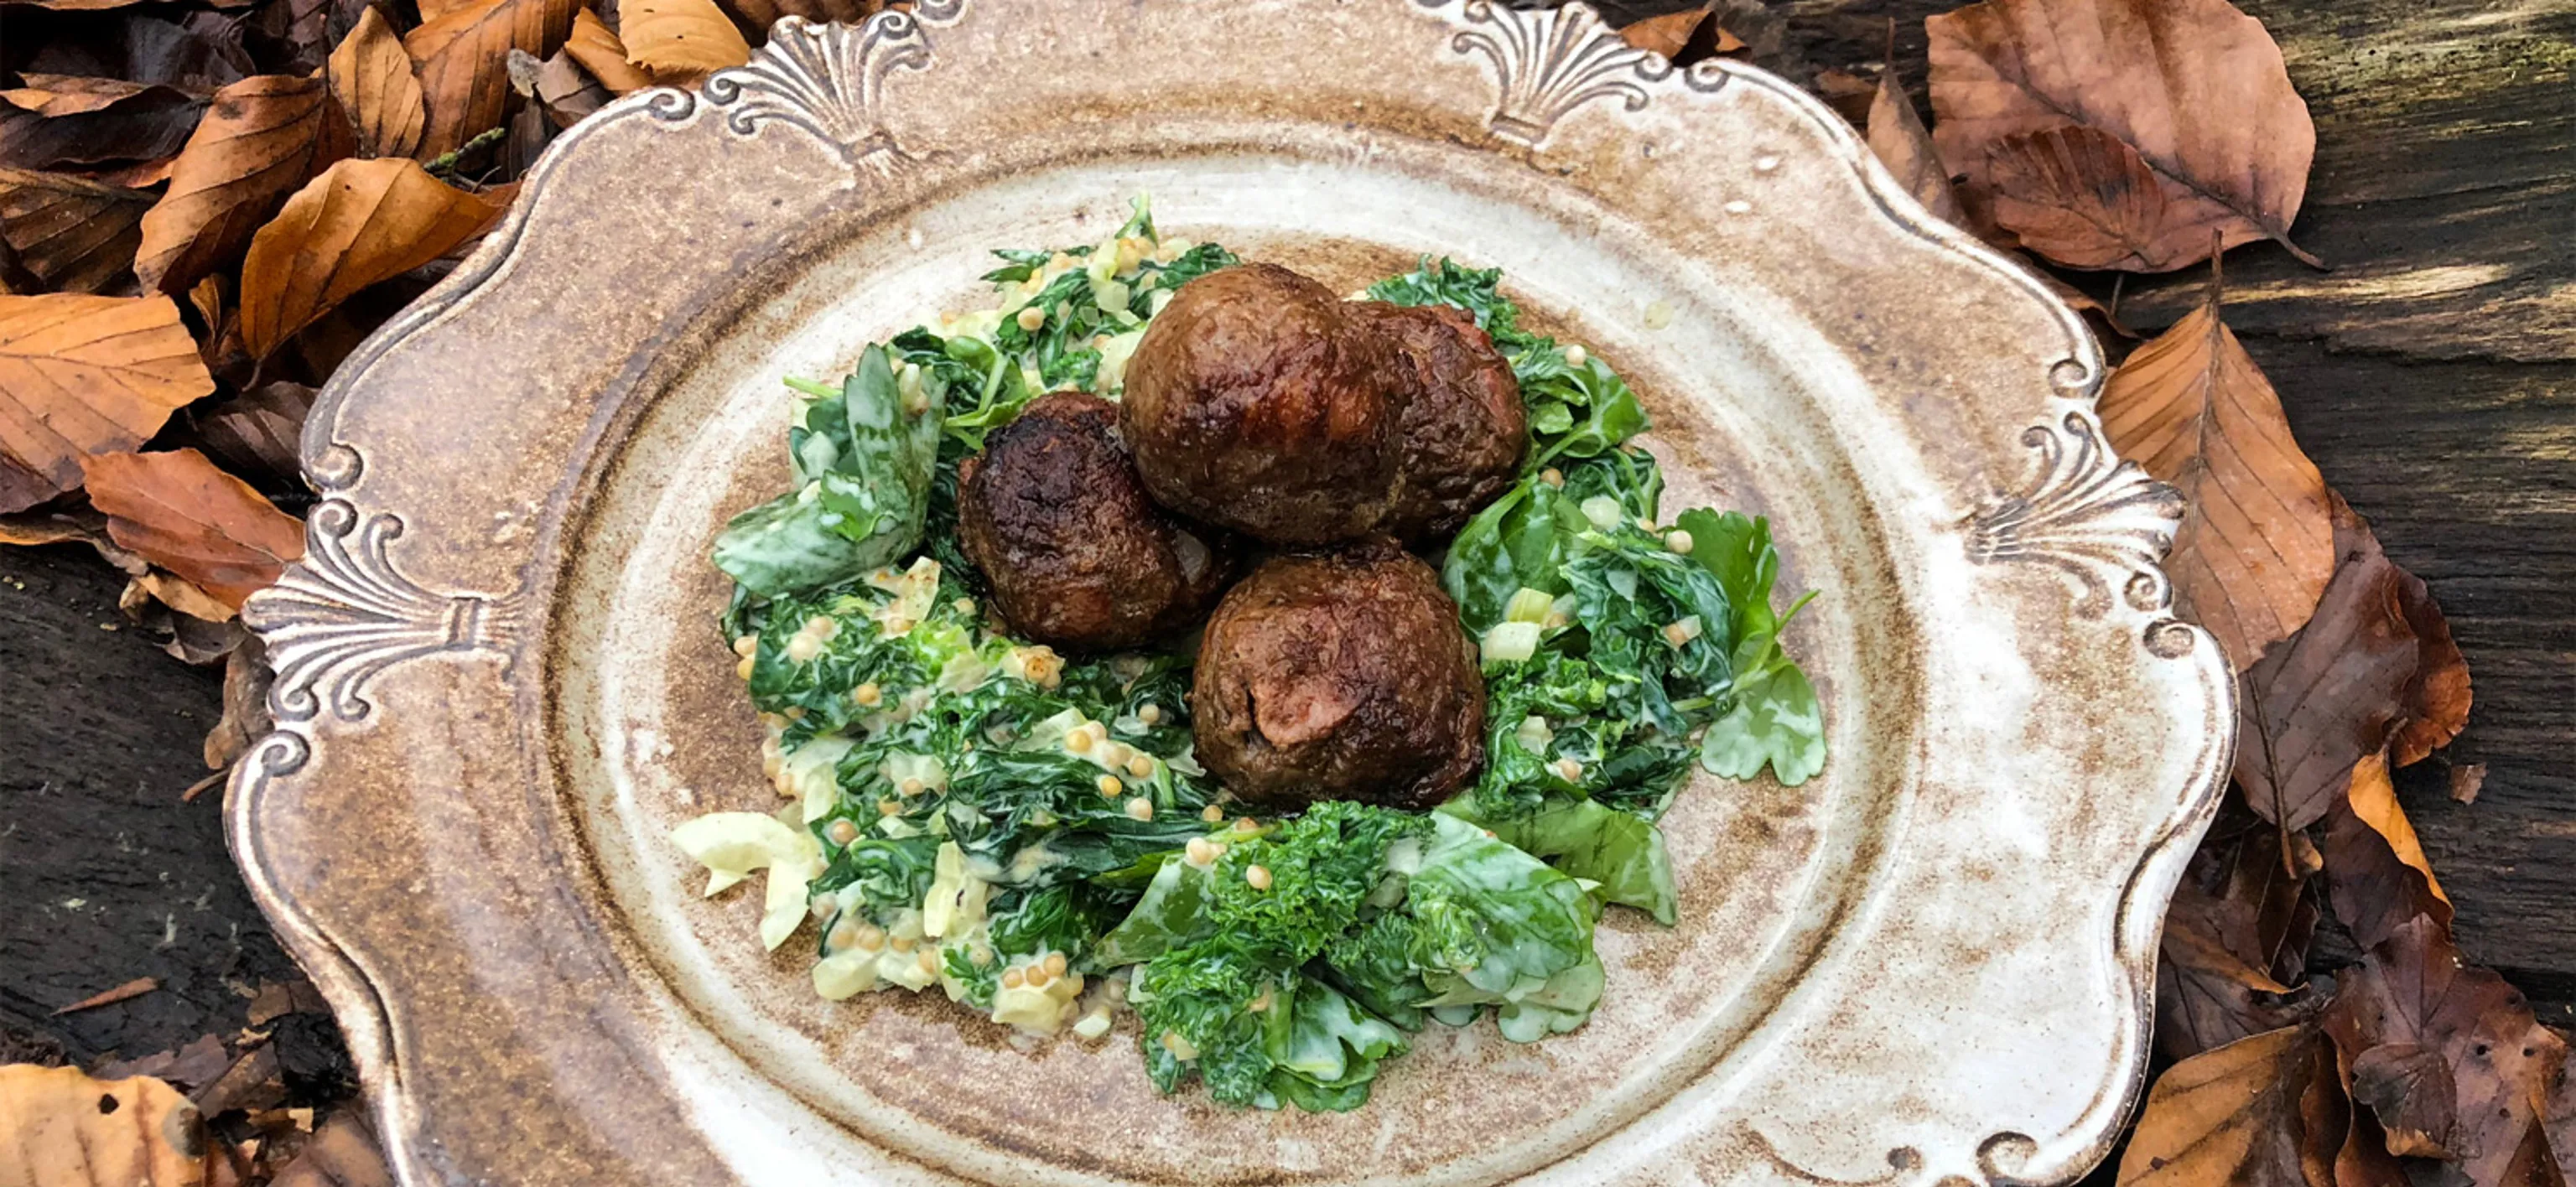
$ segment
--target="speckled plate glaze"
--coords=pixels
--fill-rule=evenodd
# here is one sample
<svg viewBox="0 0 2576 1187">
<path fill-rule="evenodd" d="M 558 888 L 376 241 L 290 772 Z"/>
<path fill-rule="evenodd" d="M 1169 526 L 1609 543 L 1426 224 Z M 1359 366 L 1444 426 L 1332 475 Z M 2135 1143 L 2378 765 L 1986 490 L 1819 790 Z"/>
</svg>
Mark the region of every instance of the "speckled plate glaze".
<svg viewBox="0 0 2576 1187">
<path fill-rule="evenodd" d="M 556 141 L 499 233 L 338 372 L 307 428 L 311 552 L 246 611 L 271 648 L 277 727 L 234 776 L 230 836 L 252 887 L 340 1015 L 405 1183 L 927 1184 L 2044 1183 L 2073 1179 L 2098 1159 L 2143 1072 L 2159 918 L 2227 770 L 2235 717 L 2226 667 L 2207 636 L 2174 620 L 2161 571 L 2178 501 L 2107 450 L 2091 412 L 2103 364 L 2081 323 L 2020 272 L 1908 201 L 1844 124 L 1786 83 L 1730 61 L 1681 69 L 1619 43 L 1587 8 L 1520 12 L 1477 0 L 931 0 L 859 27 L 784 23 L 750 66 L 620 103 Z M 1501 267 L 1539 317 L 1615 361 L 1648 396 L 1679 507 L 1708 501 L 1771 515 L 1793 586 L 1825 591 L 1792 633 L 1826 704 L 1834 760 L 1803 788 L 1698 781 L 1667 818 L 1684 902 L 1675 930 L 1615 912 L 1600 938 L 1609 991 L 1588 1028 L 1532 1046 L 1435 1027 L 1354 1115 L 1236 1112 L 1151 1092 L 1127 1034 L 1025 1047 L 936 997 L 818 1001 L 795 951 L 771 960 L 755 941 L 756 894 L 705 901 L 666 829 L 698 811 L 776 803 L 758 772 L 757 727 L 713 622 L 726 585 L 702 558 L 724 518 L 784 484 L 782 375 L 835 375 L 864 344 L 980 294 L 987 247 L 1095 240 L 1145 190 L 1165 228 L 1356 285 L 1432 251 Z"/>
</svg>

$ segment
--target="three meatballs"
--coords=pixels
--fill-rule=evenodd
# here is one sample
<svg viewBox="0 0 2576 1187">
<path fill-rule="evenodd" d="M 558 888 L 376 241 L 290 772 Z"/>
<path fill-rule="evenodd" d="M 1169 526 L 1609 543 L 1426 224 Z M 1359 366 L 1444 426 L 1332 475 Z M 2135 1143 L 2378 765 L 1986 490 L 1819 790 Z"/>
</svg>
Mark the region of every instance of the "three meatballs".
<svg viewBox="0 0 2576 1187">
<path fill-rule="evenodd" d="M 1020 634 L 1067 651 L 1103 651 L 1137 646 L 1188 627 L 1213 603 L 1233 573 L 1227 554 L 1148 499 L 1117 431 L 1117 410 L 1109 402 L 1077 392 L 1058 392 L 1034 400 L 1011 422 L 989 435 L 985 452 L 961 463 L 958 504 L 961 547 L 986 576 L 991 603 Z"/>
<path fill-rule="evenodd" d="M 1023 635 L 1071 651 L 1134 647 L 1187 629 L 1211 604 L 1190 697 L 1197 758 L 1238 797 L 1279 811 L 1323 799 L 1353 799 L 1415 811 L 1438 805 L 1468 783 L 1484 761 L 1485 695 L 1476 649 L 1433 570 L 1404 547 L 1445 537 L 1512 483 L 1526 451 L 1526 416 L 1512 367 L 1470 317 L 1456 309 L 1342 301 L 1317 282 L 1275 265 L 1249 264 L 1215 272 L 1184 285 L 1148 328 L 1127 365 L 1123 404 L 1062 392 L 1037 399 L 960 468 L 960 542 L 989 580 L 992 605 Z M 1301 552 L 1269 560 L 1230 590 L 1229 532 Z"/>
<path fill-rule="evenodd" d="M 1407 810 L 1428 810 L 1464 786 L 1482 764 L 1486 695 L 1473 644 L 1433 571 L 1390 538 L 1374 537 L 1330 554 L 1284 556 L 1265 563 L 1227 594 L 1206 626 L 1191 696 L 1196 757 L 1238 797 L 1279 810 L 1323 799 L 1354 799 Z"/>
<path fill-rule="evenodd" d="M 1451 530 L 1510 483 L 1526 447 L 1526 422 L 1513 372 L 1482 330 L 1457 311 L 1338 300 L 1323 285 L 1276 265 L 1252 264 L 1215 272 L 1183 286 L 1145 333 L 1128 365 L 1121 423 L 1146 487 L 1166 506 L 1276 545 L 1313 547 L 1385 530 L 1417 543 Z"/>
</svg>

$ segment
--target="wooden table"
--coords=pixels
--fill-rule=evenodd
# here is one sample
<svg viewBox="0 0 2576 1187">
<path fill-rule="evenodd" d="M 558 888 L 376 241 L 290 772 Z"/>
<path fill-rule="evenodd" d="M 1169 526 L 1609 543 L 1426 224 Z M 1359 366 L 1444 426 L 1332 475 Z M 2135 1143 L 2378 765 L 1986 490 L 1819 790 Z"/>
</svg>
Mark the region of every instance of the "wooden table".
<svg viewBox="0 0 2576 1187">
<path fill-rule="evenodd" d="M 2501 968 L 2559 1026 L 2576 1022 L 2576 602 L 2576 20 L 2569 0 L 2239 0 L 2274 31 L 2319 127 L 2317 162 L 2296 239 L 2336 267 L 2313 272 L 2270 245 L 2242 249 L 2228 261 L 2231 323 L 2277 385 L 2299 437 L 2332 483 L 2375 523 L 2389 554 L 2431 583 L 2473 668 L 2477 708 L 2451 760 L 2489 764 L 2483 795 L 2471 806 L 2448 800 L 2439 758 L 2400 774 L 2401 795 L 2458 910 L 2457 935 L 2471 958 Z M 214 796 L 182 805 L 178 793 L 202 775 L 197 739 L 217 715 L 217 680 L 161 654 L 115 612 L 119 579 L 81 549 L 0 550 L 0 931 L 0 1059 L 31 1036 L 78 1059 L 148 1052 L 242 1025 L 246 989 L 288 969 L 228 863 Z M 1873 64 L 1896 17 L 1900 71 L 1919 98 L 1924 83 L 1922 16 L 1953 5 L 1902 0 L 1788 0 L 1784 49 L 1810 69 Z M 2196 275 L 2125 286 L 2121 317 L 2152 331 L 2196 299 Z M 164 989 L 122 1005 L 51 1019 L 53 1008 L 145 974 L 162 978 Z M 2329 966 L 2350 956 L 2326 943 L 2316 958 Z"/>
</svg>

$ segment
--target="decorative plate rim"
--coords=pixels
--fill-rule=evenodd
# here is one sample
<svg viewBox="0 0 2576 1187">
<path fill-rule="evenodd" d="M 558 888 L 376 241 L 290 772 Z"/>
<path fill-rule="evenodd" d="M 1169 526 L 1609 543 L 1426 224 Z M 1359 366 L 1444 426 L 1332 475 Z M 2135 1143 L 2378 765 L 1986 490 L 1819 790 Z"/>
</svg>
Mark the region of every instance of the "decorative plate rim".
<svg viewBox="0 0 2576 1187">
<path fill-rule="evenodd" d="M 965 20 L 969 0 L 926 0 L 849 26 L 782 19 L 748 65 L 715 73 L 699 94 L 659 87 L 626 96 L 559 136 L 528 175 L 506 220 L 451 274 L 354 351 L 317 396 L 301 442 L 308 481 L 322 497 L 309 518 L 307 556 L 245 608 L 244 619 L 265 641 L 278 676 L 269 697 L 276 724 L 240 761 L 227 784 L 227 837 L 255 897 L 336 1011 L 356 1059 L 391 1163 L 404 1183 L 437 1182 L 434 1164 L 415 1143 L 417 1117 L 391 1037 L 391 1011 L 381 990 L 320 920 L 277 883 L 257 824 L 276 784 L 305 770 L 327 736 L 370 715 L 365 686 L 377 671 L 422 655 L 461 650 L 508 650 L 523 628 L 529 582 L 496 594 L 435 590 L 415 582 L 387 552 L 404 525 L 355 491 L 368 459 L 335 435 L 344 407 L 378 361 L 508 275 L 541 198 L 582 145 L 624 121 L 683 119 L 701 106 L 724 111 L 729 129 L 743 137 L 776 120 L 836 146 L 857 170 L 894 142 L 884 128 L 850 121 L 872 109 L 888 72 L 929 66 L 927 32 Z M 2171 617 L 2172 589 L 2162 565 L 2182 511 L 2179 493 L 2114 455 L 2092 411 L 2106 372 L 2089 330 L 2022 266 L 1923 210 L 1844 123 L 1806 92 L 1752 66 L 1719 59 L 1683 70 L 1618 40 L 1587 4 L 1524 11 L 1481 0 L 1415 0 L 1409 7 L 1451 20 L 1451 50 L 1490 61 L 1498 94 L 1487 122 L 1501 149 L 1541 157 L 1555 123 L 1574 110 L 1609 99 L 1634 112 L 1650 102 L 1650 87 L 1675 77 L 1701 91 L 1738 81 L 1781 96 L 1821 129 L 1881 216 L 1895 227 L 1966 259 L 2052 311 L 2069 344 L 2047 379 L 2064 403 L 2023 431 L 2034 469 L 2020 490 L 1998 490 L 1962 524 L 1975 564 L 2036 563 L 2069 575 L 2080 609 L 2151 615 L 2137 642 L 2151 656 L 2168 659 L 2217 649 L 2205 631 Z M 2103 1157 L 2145 1079 L 2162 906 L 2225 787 L 2235 741 L 2235 682 L 2228 678 L 2211 685 L 2214 735 L 2125 881 L 2107 941 L 2131 993 L 2128 1046 L 2084 1116 L 2096 1133 L 2055 1165 L 2027 1165 L 2036 1140 L 2018 1133 L 1987 1134 L 1975 1145 L 1977 1166 L 1992 1184 L 2070 1182 Z M 1801 1169 L 1752 1131 L 1779 1172 L 1814 1183 L 1834 1181 Z M 1892 1182 L 1906 1173 L 1902 1148 L 1890 1154 Z"/>
</svg>

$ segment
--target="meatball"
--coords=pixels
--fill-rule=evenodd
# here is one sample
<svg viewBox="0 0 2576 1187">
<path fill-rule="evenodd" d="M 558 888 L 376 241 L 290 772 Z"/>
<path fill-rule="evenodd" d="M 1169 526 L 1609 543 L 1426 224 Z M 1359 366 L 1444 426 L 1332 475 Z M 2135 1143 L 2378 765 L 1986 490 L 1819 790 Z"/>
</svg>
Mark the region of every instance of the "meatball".
<svg viewBox="0 0 2576 1187">
<path fill-rule="evenodd" d="M 1064 391 L 1036 399 L 1012 422 L 990 434 L 985 451 L 961 464 L 958 498 L 960 544 L 987 579 L 991 603 L 1018 634 L 1067 650 L 1093 651 L 1132 647 L 1193 624 L 1223 589 L 1232 567 L 1224 553 L 1148 500 L 1116 430 L 1117 410 L 1107 400 Z"/>
<path fill-rule="evenodd" d="M 1378 332 L 1392 347 L 1395 377 L 1406 401 L 1397 429 L 1399 456 L 1395 489 L 1382 529 L 1414 544 L 1452 535 L 1477 510 L 1504 492 L 1515 478 L 1527 448 L 1527 416 L 1512 366 L 1468 313 L 1447 305 L 1410 307 L 1370 301 L 1350 306 L 1354 319 Z"/>
<path fill-rule="evenodd" d="M 1195 518 L 1281 545 L 1318 545 L 1365 534 L 1385 515 L 1393 491 L 1402 398 L 1394 389 L 1389 350 L 1382 337 L 1355 325 L 1347 305 L 1318 283 L 1275 265 L 1251 264 L 1220 270 L 1185 284 L 1142 336 L 1126 369 L 1121 423 L 1146 487 L 1163 504 Z"/>
<path fill-rule="evenodd" d="M 1207 625 L 1191 692 L 1196 757 L 1238 797 L 1288 810 L 1320 799 L 1353 799 L 1409 810 L 1428 809 L 1467 784 L 1483 761 L 1485 694 L 1475 651 L 1432 570 L 1390 539 L 1376 536 L 1332 554 L 1279 557 L 1263 565 L 1227 594 Z"/>
</svg>

